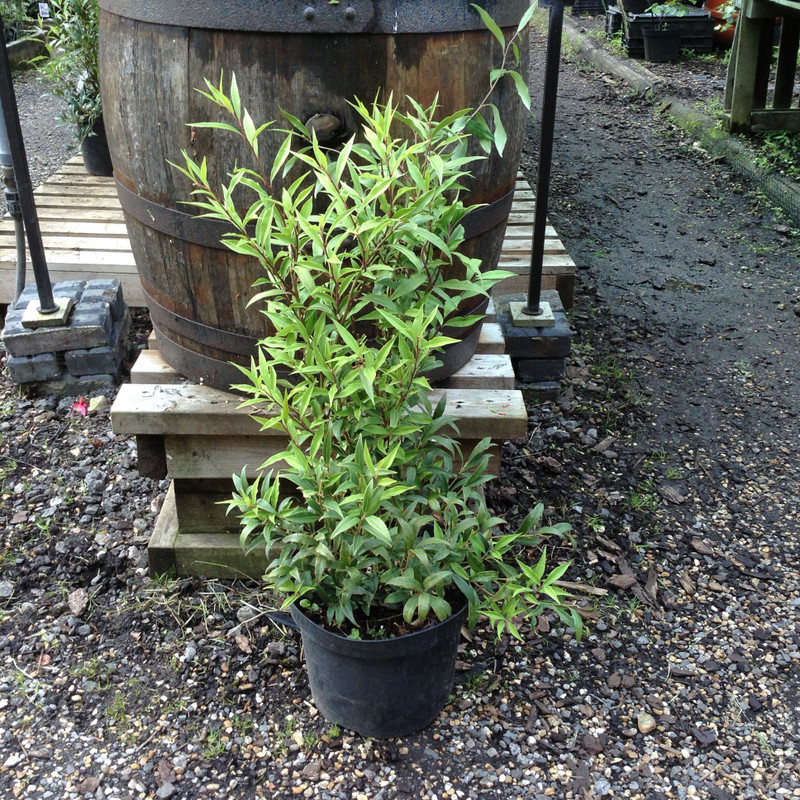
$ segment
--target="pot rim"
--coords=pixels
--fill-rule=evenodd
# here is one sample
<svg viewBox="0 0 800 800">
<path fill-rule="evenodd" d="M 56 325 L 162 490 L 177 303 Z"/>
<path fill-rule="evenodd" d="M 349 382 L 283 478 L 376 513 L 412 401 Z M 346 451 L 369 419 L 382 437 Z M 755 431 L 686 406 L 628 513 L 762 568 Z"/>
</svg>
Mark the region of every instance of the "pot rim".
<svg viewBox="0 0 800 800">
<path fill-rule="evenodd" d="M 451 635 L 452 628 L 457 626 L 459 632 L 468 610 L 467 601 L 446 619 L 416 631 L 399 636 L 382 639 L 352 639 L 329 630 L 310 619 L 295 603 L 288 608 L 292 618 L 303 636 L 308 636 L 319 645 L 335 652 L 366 659 L 376 659 L 395 658 L 420 652 L 436 646 L 440 640 Z"/>
</svg>

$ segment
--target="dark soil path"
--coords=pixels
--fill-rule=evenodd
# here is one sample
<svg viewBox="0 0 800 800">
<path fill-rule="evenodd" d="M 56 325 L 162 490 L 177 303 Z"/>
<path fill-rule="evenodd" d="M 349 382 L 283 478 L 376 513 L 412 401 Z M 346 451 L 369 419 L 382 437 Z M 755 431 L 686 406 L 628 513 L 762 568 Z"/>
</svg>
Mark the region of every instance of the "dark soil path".
<svg viewBox="0 0 800 800">
<path fill-rule="evenodd" d="M 571 63 L 563 68 L 550 216 L 579 268 L 572 358 L 559 403 L 531 406 L 528 440 L 504 445 L 505 470 L 487 493 L 495 510 L 513 519 L 541 500 L 550 518 L 572 521 L 579 543 L 569 580 L 581 584 L 590 617 L 590 634 L 579 644 L 544 622 L 523 644 L 495 643 L 479 629 L 463 648 L 454 699 L 434 725 L 418 736 L 382 744 L 355 737 L 322 720 L 310 700 L 297 639 L 266 622 L 251 586 L 188 580 L 151 581 L 146 575 L 145 545 L 165 488 L 136 475 L 134 442 L 111 434 L 107 405 L 81 417 L 68 401 L 24 399 L 3 379 L 0 426 L 2 562 L 0 566 L 0 792 L 3 797 L 46 798 L 426 798 L 769 798 L 800 797 L 797 718 L 800 713 L 800 523 L 798 389 L 800 302 L 796 279 L 798 239 L 748 190 L 626 87 Z M 537 131 L 532 125 L 525 166 L 531 179 Z M 544 43 L 538 36 L 533 48 L 536 75 Z"/>
</svg>

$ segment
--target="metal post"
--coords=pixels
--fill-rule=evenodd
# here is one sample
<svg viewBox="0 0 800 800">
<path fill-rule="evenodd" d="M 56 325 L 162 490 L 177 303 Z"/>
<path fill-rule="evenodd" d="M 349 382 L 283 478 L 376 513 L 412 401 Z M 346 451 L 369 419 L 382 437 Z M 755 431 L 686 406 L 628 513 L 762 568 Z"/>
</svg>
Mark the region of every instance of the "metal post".
<svg viewBox="0 0 800 800">
<path fill-rule="evenodd" d="M 3 115 L 0 113 L 0 176 L 3 182 L 7 209 L 14 222 L 17 253 L 17 265 L 14 298 L 15 303 L 24 288 L 25 281 L 26 263 L 25 232 L 22 217 L 22 213 L 10 149 Z"/>
<path fill-rule="evenodd" d="M 540 302 L 542 273 L 553 144 L 563 22 L 565 0 L 540 0 L 540 6 L 550 8 L 543 97 L 537 186 L 535 198 L 535 209 L 527 304 L 522 313 L 533 316 L 539 316 L 542 312 Z"/>
<path fill-rule="evenodd" d="M 60 310 L 54 299 L 44 251 L 22 134 L 8 56 L 5 44 L 5 32 L 3 22 L 0 18 L 0 38 L 2 42 L 0 49 L 0 99 L 11 156 L 14 169 L 24 225 L 27 236 L 34 276 L 39 299 L 39 312 L 43 314 L 51 314 Z"/>
</svg>

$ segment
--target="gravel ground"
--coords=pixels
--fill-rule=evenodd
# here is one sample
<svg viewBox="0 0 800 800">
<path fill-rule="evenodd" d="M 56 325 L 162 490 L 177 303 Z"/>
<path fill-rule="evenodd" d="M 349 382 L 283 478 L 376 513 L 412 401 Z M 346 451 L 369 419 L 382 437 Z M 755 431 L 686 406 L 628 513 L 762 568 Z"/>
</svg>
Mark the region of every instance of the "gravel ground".
<svg viewBox="0 0 800 800">
<path fill-rule="evenodd" d="M 573 522 L 580 544 L 571 570 L 588 616 L 589 634 L 580 644 L 546 620 L 520 644 L 494 641 L 481 628 L 463 642 L 454 697 L 435 723 L 417 736 L 380 743 L 354 736 L 321 719 L 310 699 L 298 640 L 262 615 L 267 600 L 244 583 L 150 579 L 146 573 L 146 542 L 167 486 L 137 477 L 135 442 L 110 432 L 109 406 L 100 398 L 85 417 L 66 400 L 22 398 L 5 377 L 0 384 L 0 453 L 2 552 L 0 559 L 0 787 L 4 797 L 29 798 L 433 798 L 778 798 L 799 797 L 800 627 L 798 349 L 797 237 L 717 161 L 698 150 L 649 105 L 609 78 L 568 63 L 562 73 L 550 217 L 580 268 L 571 359 L 558 403 L 531 405 L 528 439 L 503 445 L 504 473 L 487 491 L 491 506 L 512 521 L 541 499 L 551 518 Z M 65 151 L 62 138 L 34 124 L 43 177 Z M 530 178 L 537 145 L 533 128 L 524 161 Z M 137 346 L 147 337 L 145 318 L 136 322 Z M 532 48 L 539 67 L 542 39 Z"/>
<path fill-rule="evenodd" d="M 77 150 L 72 140 L 71 133 L 58 118 L 63 107 L 61 101 L 46 92 L 46 85 L 37 78 L 34 70 L 15 72 L 14 77 L 14 86 L 29 166 L 32 185 L 37 186 L 63 164 L 65 160 L 75 154 Z"/>
</svg>

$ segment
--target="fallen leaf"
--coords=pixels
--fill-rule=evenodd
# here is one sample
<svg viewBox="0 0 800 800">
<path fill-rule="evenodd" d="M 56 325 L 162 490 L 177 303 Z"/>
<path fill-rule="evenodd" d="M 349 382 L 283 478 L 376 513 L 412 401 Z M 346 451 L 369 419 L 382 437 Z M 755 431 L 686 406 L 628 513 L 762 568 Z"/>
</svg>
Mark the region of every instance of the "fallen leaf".
<svg viewBox="0 0 800 800">
<path fill-rule="evenodd" d="M 90 400 L 88 406 L 88 410 L 90 413 L 94 413 L 104 408 L 108 407 L 109 403 L 106 397 L 102 395 L 94 397 Z"/>
<path fill-rule="evenodd" d="M 239 633 L 234 638 L 237 645 L 241 651 L 249 655 L 252 651 L 248 638 L 243 634 Z"/>
<path fill-rule="evenodd" d="M 713 547 L 708 543 L 701 539 L 693 538 L 691 541 L 691 546 L 694 550 L 700 554 L 705 555 L 713 555 L 714 551 Z"/>
<path fill-rule="evenodd" d="M 156 783 L 159 787 L 166 783 L 175 784 L 177 781 L 177 775 L 171 762 L 165 758 L 162 758 L 158 764 L 155 777 Z"/>
<path fill-rule="evenodd" d="M 608 582 L 615 587 L 622 589 L 627 589 L 637 583 L 636 576 L 629 574 L 618 574 L 611 577 Z"/>
<path fill-rule="evenodd" d="M 651 567 L 648 572 L 646 583 L 644 590 L 646 594 L 650 597 L 653 603 L 655 603 L 657 599 L 657 575 L 655 570 Z"/>
<path fill-rule="evenodd" d="M 691 732 L 695 739 L 703 746 L 708 746 L 717 740 L 717 732 L 711 728 L 702 729 L 698 727 L 692 727 Z"/>
<path fill-rule="evenodd" d="M 600 535 L 595 535 L 594 537 L 597 542 L 607 548 L 616 552 L 621 552 L 622 547 L 612 540 Z"/>
<path fill-rule="evenodd" d="M 686 497 L 673 487 L 668 485 L 660 485 L 657 490 L 660 496 L 664 499 L 673 504 L 681 504 L 685 502 Z"/>
<path fill-rule="evenodd" d="M 542 614 L 537 618 L 536 626 L 536 630 L 538 633 L 545 634 L 550 631 L 550 625 L 546 615 Z"/>
<path fill-rule="evenodd" d="M 546 468 L 555 474 L 560 474 L 563 470 L 563 465 L 558 461 L 554 458 L 547 456 L 539 458 L 538 462 Z"/>
<path fill-rule="evenodd" d="M 599 442 L 598 444 L 591 448 L 591 451 L 601 453 L 609 449 L 613 445 L 617 438 L 618 437 L 612 436 L 608 436 Z"/>
<path fill-rule="evenodd" d="M 678 573 L 678 580 L 681 585 L 686 592 L 689 596 L 694 596 L 696 592 L 696 588 L 694 583 L 691 577 L 685 572 Z"/>
</svg>

